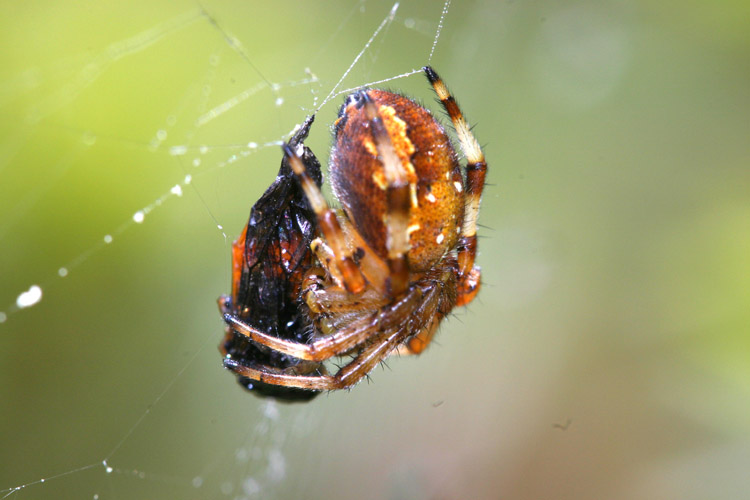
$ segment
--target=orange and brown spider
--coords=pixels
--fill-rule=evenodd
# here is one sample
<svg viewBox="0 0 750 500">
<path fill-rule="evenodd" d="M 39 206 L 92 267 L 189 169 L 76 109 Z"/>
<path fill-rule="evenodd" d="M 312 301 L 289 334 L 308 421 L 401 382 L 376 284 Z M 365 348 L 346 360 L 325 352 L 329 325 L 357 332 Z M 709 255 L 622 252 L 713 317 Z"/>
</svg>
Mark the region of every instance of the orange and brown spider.
<svg viewBox="0 0 750 500">
<path fill-rule="evenodd" d="M 225 367 L 235 372 L 243 386 L 284 400 L 309 399 L 321 391 L 350 388 L 393 352 L 419 354 L 426 348 L 443 318 L 455 307 L 466 305 L 474 298 L 480 286 L 480 269 L 474 263 L 477 250 L 477 220 L 486 171 L 483 153 L 446 86 L 431 67 L 423 69 L 451 120 L 467 162 L 463 173 L 456 153 L 443 128 L 425 108 L 400 94 L 374 89 L 359 90 L 347 98 L 334 125 L 334 142 L 330 162 L 331 185 L 342 210 L 332 211 L 320 191 L 321 178 L 319 161 L 303 143 L 314 118 L 310 117 L 283 148 L 284 155 L 278 177 L 252 209 L 248 225 L 233 246 L 233 296 L 218 300 L 227 326 L 225 339 L 220 346 Z M 329 374 L 323 362 L 345 354 L 354 358 L 333 374 Z"/>
</svg>

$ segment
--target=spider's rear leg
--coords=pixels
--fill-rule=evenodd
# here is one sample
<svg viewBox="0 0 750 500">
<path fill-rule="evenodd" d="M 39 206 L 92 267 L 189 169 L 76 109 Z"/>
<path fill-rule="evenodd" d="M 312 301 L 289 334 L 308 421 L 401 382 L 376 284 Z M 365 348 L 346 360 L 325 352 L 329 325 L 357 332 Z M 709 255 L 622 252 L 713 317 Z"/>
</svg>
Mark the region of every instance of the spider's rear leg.
<svg viewBox="0 0 750 500">
<path fill-rule="evenodd" d="M 242 365 L 231 359 L 225 360 L 225 366 L 240 375 L 269 384 L 318 391 L 342 389 L 352 387 L 380 363 L 386 359 L 388 355 L 416 331 L 424 327 L 420 320 L 427 317 L 433 317 L 439 303 L 439 291 L 435 289 L 424 292 L 419 287 L 412 287 L 397 304 L 382 312 L 382 317 L 366 331 L 370 338 L 364 347 L 351 362 L 340 369 L 335 375 L 307 376 L 265 372 Z"/>
<path fill-rule="evenodd" d="M 332 334 L 319 339 L 309 344 L 295 342 L 278 338 L 261 331 L 243 322 L 235 316 L 230 314 L 225 314 L 224 318 L 227 324 L 235 331 L 248 337 L 255 342 L 287 355 L 300 359 L 314 361 L 324 361 L 332 357 L 343 354 L 366 342 L 377 333 L 396 327 L 404 323 L 409 323 L 414 312 L 425 305 L 420 306 L 423 294 L 420 288 L 413 288 L 405 295 L 394 303 L 353 320 L 345 327 Z"/>
<path fill-rule="evenodd" d="M 480 287 L 480 269 L 474 265 L 477 249 L 477 222 L 479 214 L 480 204 L 487 169 L 487 165 L 481 148 L 466 122 L 458 105 L 437 73 L 430 67 L 426 65 L 423 69 L 454 126 L 459 140 L 460 146 L 467 159 L 465 179 L 465 194 L 466 198 L 464 219 L 458 246 L 458 262 L 460 279 L 458 305 L 465 305 L 473 299 Z"/>
<path fill-rule="evenodd" d="M 266 384 L 317 391 L 344 389 L 354 385 L 385 359 L 396 346 L 408 335 L 408 331 L 400 330 L 389 330 L 382 333 L 352 361 L 343 367 L 334 375 L 308 376 L 287 374 L 265 371 L 242 365 L 232 359 L 226 359 L 223 365 L 236 373 L 243 376 Z"/>
<path fill-rule="evenodd" d="M 356 264 L 345 240 L 344 234 L 334 211 L 330 209 L 319 188 L 307 172 L 304 164 L 296 152 L 287 144 L 283 144 L 282 148 L 294 172 L 297 177 L 316 216 L 318 224 L 322 231 L 335 257 L 337 266 L 345 287 L 351 293 L 357 294 L 363 291 L 366 285 L 364 278 Z"/>
</svg>

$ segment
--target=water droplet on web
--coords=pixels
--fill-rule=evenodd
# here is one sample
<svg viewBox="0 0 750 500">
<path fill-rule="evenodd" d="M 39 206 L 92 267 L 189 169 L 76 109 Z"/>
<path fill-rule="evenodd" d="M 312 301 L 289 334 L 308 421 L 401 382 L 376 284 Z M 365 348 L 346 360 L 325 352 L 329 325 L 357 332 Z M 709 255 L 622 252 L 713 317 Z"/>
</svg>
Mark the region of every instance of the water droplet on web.
<svg viewBox="0 0 750 500">
<path fill-rule="evenodd" d="M 174 156 L 178 156 L 183 155 L 187 153 L 187 146 L 185 145 L 179 145 L 175 146 L 172 146 L 169 151 L 170 155 Z"/>
<path fill-rule="evenodd" d="M 245 494 L 249 496 L 257 495 L 261 491 L 260 485 L 256 479 L 249 477 L 242 483 L 242 489 Z"/>
<path fill-rule="evenodd" d="M 194 158 L 192 162 L 193 166 L 196 167 L 200 166 L 201 162 L 201 159 L 199 158 Z"/>
<path fill-rule="evenodd" d="M 7 315 L 3 312 L 0 312 L 0 323 L 4 323 L 7 319 Z"/>
<path fill-rule="evenodd" d="M 278 97 L 275 101 L 275 105 L 278 107 L 279 107 L 283 104 L 284 100 L 282 97 Z"/>
<path fill-rule="evenodd" d="M 58 275 L 61 277 L 66 277 L 68 274 L 68 269 L 64 267 L 62 267 L 58 269 Z"/>
<path fill-rule="evenodd" d="M 85 146 L 92 146 L 96 143 L 97 137 L 96 135 L 89 131 L 87 131 L 82 134 L 81 140 Z"/>
<path fill-rule="evenodd" d="M 171 188 L 170 192 L 174 195 L 181 197 L 183 193 L 182 188 L 179 184 L 177 184 Z"/>
<path fill-rule="evenodd" d="M 32 285 L 28 291 L 22 293 L 17 297 L 16 304 L 18 308 L 25 308 L 30 307 L 38 303 L 42 298 L 42 289 L 37 285 Z"/>
<path fill-rule="evenodd" d="M 133 217 L 133 221 L 136 223 L 141 223 L 144 221 L 145 215 L 143 211 L 138 211 L 134 213 Z"/>
<path fill-rule="evenodd" d="M 235 457 L 236 461 L 242 463 L 247 461 L 249 457 L 248 449 L 244 448 L 238 448 L 235 453 Z"/>
<path fill-rule="evenodd" d="M 162 141 L 166 140 L 167 136 L 167 131 L 163 129 L 159 129 L 156 134 L 156 138 L 160 141 Z"/>
<path fill-rule="evenodd" d="M 223 494 L 227 495 L 231 494 L 233 490 L 233 486 L 231 482 L 226 481 L 221 484 L 220 489 Z"/>
<path fill-rule="evenodd" d="M 268 462 L 267 475 L 271 481 L 277 482 L 285 477 L 286 469 L 286 461 L 281 451 L 277 449 L 272 449 L 268 455 Z"/>
<path fill-rule="evenodd" d="M 201 476 L 197 476 L 192 479 L 192 483 L 193 487 L 198 488 L 199 488 L 202 486 L 203 482 L 203 478 Z"/>
<path fill-rule="evenodd" d="M 108 234 L 103 237 L 103 239 L 104 243 L 109 244 L 113 241 L 113 237 L 110 235 Z"/>
<path fill-rule="evenodd" d="M 265 405 L 263 409 L 264 415 L 267 419 L 276 420 L 279 418 L 279 411 L 277 406 L 274 402 L 269 400 Z"/>
</svg>

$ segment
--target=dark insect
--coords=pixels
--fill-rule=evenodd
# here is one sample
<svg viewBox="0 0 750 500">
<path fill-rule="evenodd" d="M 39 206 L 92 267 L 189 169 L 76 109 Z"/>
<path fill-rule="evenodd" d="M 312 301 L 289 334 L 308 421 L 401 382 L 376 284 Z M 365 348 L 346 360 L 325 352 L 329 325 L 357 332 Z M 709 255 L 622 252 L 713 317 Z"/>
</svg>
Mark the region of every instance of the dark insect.
<svg viewBox="0 0 750 500">
<path fill-rule="evenodd" d="M 476 226 L 486 169 L 483 153 L 444 83 L 429 66 L 423 69 L 453 124 L 467 162 L 462 173 L 458 157 L 444 129 L 424 107 L 401 95 L 378 89 L 362 89 L 348 96 L 334 125 L 334 141 L 329 168 L 333 192 L 343 208 L 333 212 L 320 192 L 321 178 L 320 163 L 304 144 L 314 117 L 308 118 L 289 142 L 283 145 L 284 157 L 276 180 L 253 207 L 248 225 L 233 246 L 232 296 L 218 299 L 227 327 L 221 347 L 225 367 L 235 372 L 244 387 L 283 400 L 306 400 L 323 391 L 352 387 L 392 353 L 419 354 L 426 348 L 443 318 L 455 307 L 466 305 L 476 296 L 480 286 L 480 269 L 474 262 L 477 250 Z M 339 355 L 352 358 L 332 375 L 323 363 Z"/>
</svg>

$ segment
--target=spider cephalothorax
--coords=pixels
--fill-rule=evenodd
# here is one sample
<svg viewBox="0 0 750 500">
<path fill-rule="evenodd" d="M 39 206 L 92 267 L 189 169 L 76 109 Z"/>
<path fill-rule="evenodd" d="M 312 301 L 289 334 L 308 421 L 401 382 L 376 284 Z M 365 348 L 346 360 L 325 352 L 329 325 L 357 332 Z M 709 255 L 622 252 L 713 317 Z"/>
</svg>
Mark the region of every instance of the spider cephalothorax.
<svg viewBox="0 0 750 500">
<path fill-rule="evenodd" d="M 440 322 L 455 307 L 470 303 L 480 287 L 480 269 L 473 264 L 476 254 L 476 223 L 486 170 L 483 154 L 452 96 L 432 68 L 423 68 L 452 121 L 467 162 L 463 173 L 456 153 L 443 128 L 425 108 L 400 94 L 374 89 L 359 90 L 347 98 L 334 125 L 334 141 L 329 168 L 333 191 L 343 210 L 332 211 L 320 191 L 320 164 L 303 142 L 313 121 L 311 116 L 284 147 L 284 157 L 277 179 L 253 207 L 248 225 L 233 247 L 233 295 L 218 300 L 228 328 L 221 350 L 225 356 L 224 365 L 236 373 L 244 386 L 281 399 L 306 399 L 322 391 L 351 387 L 394 351 L 417 355 L 428 345 Z M 334 374 L 328 374 L 323 362 L 345 354 L 354 357 Z"/>
</svg>

